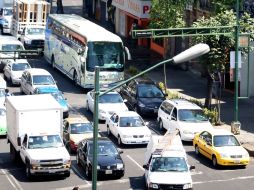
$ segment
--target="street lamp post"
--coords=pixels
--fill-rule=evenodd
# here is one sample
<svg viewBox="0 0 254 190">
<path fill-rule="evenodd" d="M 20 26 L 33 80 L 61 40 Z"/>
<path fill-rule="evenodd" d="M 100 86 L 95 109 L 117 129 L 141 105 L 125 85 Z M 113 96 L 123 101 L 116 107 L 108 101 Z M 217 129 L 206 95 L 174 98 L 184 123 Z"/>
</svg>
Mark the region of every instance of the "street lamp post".
<svg viewBox="0 0 254 190">
<path fill-rule="evenodd" d="M 198 44 L 196 45 L 191 47 L 183 52 L 170 59 L 162 61 L 151 67 L 143 71 L 136 75 L 131 77 L 128 79 L 121 82 L 117 85 L 101 93 L 100 94 L 99 81 L 99 74 L 100 70 L 99 66 L 95 66 L 95 88 L 94 109 L 94 116 L 93 120 L 94 124 L 93 137 L 93 153 L 92 174 L 92 190 L 96 190 L 97 188 L 97 150 L 98 130 L 98 103 L 99 97 L 115 89 L 144 74 L 164 64 L 172 63 L 177 64 L 188 61 L 192 59 L 194 59 L 200 56 L 209 52 L 210 50 L 209 46 L 205 44 Z"/>
</svg>

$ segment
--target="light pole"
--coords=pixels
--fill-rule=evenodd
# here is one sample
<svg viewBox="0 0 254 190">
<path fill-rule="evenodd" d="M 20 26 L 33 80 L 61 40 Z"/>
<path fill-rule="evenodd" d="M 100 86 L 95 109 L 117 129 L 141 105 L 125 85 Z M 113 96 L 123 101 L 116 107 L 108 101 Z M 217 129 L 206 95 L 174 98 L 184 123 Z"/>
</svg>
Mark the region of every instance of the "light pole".
<svg viewBox="0 0 254 190">
<path fill-rule="evenodd" d="M 99 74 L 100 70 L 99 66 L 95 66 L 95 88 L 94 109 L 94 116 L 93 120 L 94 124 L 93 135 L 93 153 L 92 174 L 92 190 L 96 190 L 97 188 L 97 164 L 98 166 L 97 159 L 97 150 L 98 130 L 98 103 L 99 97 L 113 90 L 142 75 L 164 64 L 172 63 L 177 64 L 188 61 L 192 59 L 194 59 L 200 56 L 209 52 L 210 50 L 209 46 L 205 44 L 198 44 L 194 46 L 193 46 L 181 53 L 170 59 L 162 61 L 151 67 L 145 70 L 134 76 L 133 76 L 126 80 L 121 82 L 117 85 L 101 93 L 100 94 L 99 83 Z"/>
</svg>

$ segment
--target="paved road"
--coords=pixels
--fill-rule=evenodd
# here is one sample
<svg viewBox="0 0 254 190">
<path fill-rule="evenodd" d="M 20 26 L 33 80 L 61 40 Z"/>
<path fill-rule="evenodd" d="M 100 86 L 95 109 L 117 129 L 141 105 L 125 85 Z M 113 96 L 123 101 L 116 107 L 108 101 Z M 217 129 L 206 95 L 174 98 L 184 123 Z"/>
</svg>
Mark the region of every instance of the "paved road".
<svg viewBox="0 0 254 190">
<path fill-rule="evenodd" d="M 91 181 L 87 181 L 83 170 L 76 165 L 75 155 L 72 155 L 72 169 L 71 176 L 68 178 L 51 177 L 39 178 L 31 182 L 26 179 L 24 166 L 20 163 L 11 163 L 9 156 L 9 145 L 7 145 L 6 139 L 2 138 L 0 141 L 0 179 L 1 189 L 5 190 L 28 190 L 32 189 L 41 190 L 49 190 L 53 189 L 66 190 L 71 190 L 74 186 L 78 186 L 82 189 L 91 189 Z M 227 189 L 236 190 L 244 190 L 248 187 L 254 187 L 254 160 L 252 159 L 250 164 L 246 169 L 238 168 L 228 168 L 214 169 L 209 161 L 205 157 L 198 158 L 195 156 L 193 146 L 189 143 L 185 143 L 184 146 L 187 152 L 189 164 L 196 166 L 196 170 L 192 174 L 194 185 L 194 189 L 201 190 L 205 189 L 210 190 L 214 189 L 221 190 Z M 126 172 L 124 177 L 120 179 L 102 179 L 98 181 L 98 189 L 107 190 L 114 188 L 114 190 L 137 189 L 144 189 L 144 182 L 143 177 L 144 171 L 142 167 L 144 158 L 145 146 L 127 146 L 122 148 L 124 152 L 122 156 L 126 166 Z M 86 92 L 85 90 L 75 86 L 72 82 L 59 72 L 51 69 L 47 63 L 43 60 L 38 60 L 36 61 L 30 61 L 32 67 L 39 67 L 47 69 L 55 78 L 59 87 L 64 93 L 64 94 L 71 106 L 71 115 L 81 114 L 86 116 L 92 121 L 92 114 L 86 111 L 85 106 Z M 149 122 L 149 126 L 153 133 L 160 133 L 157 128 L 157 123 L 155 118 L 145 118 L 145 120 Z M 100 123 L 99 125 L 102 135 L 106 135 L 106 128 L 104 123 Z M 17 95 L 19 94 L 19 87 L 10 87 L 10 90 Z M 112 141 L 116 143 L 116 139 L 112 137 Z"/>
</svg>

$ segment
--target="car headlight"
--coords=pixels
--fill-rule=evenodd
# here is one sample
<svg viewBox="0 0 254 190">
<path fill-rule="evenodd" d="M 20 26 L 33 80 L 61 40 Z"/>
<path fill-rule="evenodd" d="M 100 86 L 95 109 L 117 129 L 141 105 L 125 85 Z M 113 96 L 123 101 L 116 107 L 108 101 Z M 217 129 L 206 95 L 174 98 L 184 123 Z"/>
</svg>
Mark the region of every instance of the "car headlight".
<svg viewBox="0 0 254 190">
<path fill-rule="evenodd" d="M 124 135 L 121 137 L 126 138 L 131 138 L 133 136 L 131 135 Z"/>
<path fill-rule="evenodd" d="M 98 166 L 97 164 L 97 170 L 101 169 L 100 168 L 99 164 Z"/>
<path fill-rule="evenodd" d="M 31 40 L 27 39 L 25 41 L 26 44 L 31 44 Z"/>
<path fill-rule="evenodd" d="M 182 132 L 185 134 L 193 134 L 193 132 L 185 130 Z"/>
<path fill-rule="evenodd" d="M 67 160 L 63 160 L 63 164 L 71 164 L 71 160 L 69 159 L 65 159 Z"/>
<path fill-rule="evenodd" d="M 149 186 L 149 188 L 158 189 L 159 188 L 158 184 L 152 183 L 150 183 Z"/>
<path fill-rule="evenodd" d="M 150 134 L 146 134 L 145 137 L 150 137 L 152 135 Z"/>
<path fill-rule="evenodd" d="M 119 163 L 115 166 L 117 166 L 117 169 L 122 169 L 124 167 L 122 163 Z"/>
<path fill-rule="evenodd" d="M 188 183 L 184 185 L 183 188 L 184 189 L 191 189 L 192 188 L 192 184 L 190 183 Z"/>
<path fill-rule="evenodd" d="M 144 107 L 146 106 L 142 103 L 140 102 L 138 103 L 139 107 Z"/>
<path fill-rule="evenodd" d="M 231 156 L 225 153 L 221 153 L 220 156 L 223 158 L 227 158 Z"/>
<path fill-rule="evenodd" d="M 31 165 L 39 165 L 40 164 L 40 160 L 31 160 Z"/>
</svg>

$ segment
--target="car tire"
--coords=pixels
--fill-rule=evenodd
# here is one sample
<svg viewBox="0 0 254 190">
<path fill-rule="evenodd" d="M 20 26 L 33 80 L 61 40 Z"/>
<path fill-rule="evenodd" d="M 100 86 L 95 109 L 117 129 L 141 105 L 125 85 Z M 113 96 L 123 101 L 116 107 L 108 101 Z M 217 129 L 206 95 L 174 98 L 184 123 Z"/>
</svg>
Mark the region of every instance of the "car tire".
<svg viewBox="0 0 254 190">
<path fill-rule="evenodd" d="M 26 165 L 26 176 L 29 180 L 33 177 L 32 176 L 30 169 L 30 164 L 27 160 Z"/>
<path fill-rule="evenodd" d="M 111 136 L 111 132 L 109 126 L 107 126 L 107 135 L 110 136 Z"/>
<path fill-rule="evenodd" d="M 86 109 L 89 113 L 90 110 L 89 105 L 87 100 L 86 105 Z"/>
<path fill-rule="evenodd" d="M 201 154 L 200 153 L 198 145 L 195 145 L 195 154 L 197 155 Z"/>
<path fill-rule="evenodd" d="M 51 61 L 51 65 L 54 70 L 55 68 L 55 60 L 53 55 L 52 54 Z"/>
<path fill-rule="evenodd" d="M 76 161 L 78 166 L 80 166 L 81 165 L 79 155 L 77 152 L 76 157 Z"/>
<path fill-rule="evenodd" d="M 78 76 L 76 71 L 74 71 L 73 75 L 73 79 L 75 86 L 78 86 Z"/>
<path fill-rule="evenodd" d="M 89 170 L 89 166 L 86 165 L 85 168 L 85 173 L 88 179 L 91 179 L 91 170 Z"/>
<path fill-rule="evenodd" d="M 68 178 L 66 177 L 70 177 L 70 171 L 69 171 L 65 173 L 64 176 L 64 177 Z"/>
<path fill-rule="evenodd" d="M 118 145 L 121 146 L 122 146 L 122 141 L 120 135 L 118 135 L 117 142 L 118 140 Z"/>
<path fill-rule="evenodd" d="M 215 155 L 212 156 L 212 161 L 213 167 L 216 167 L 214 168 L 218 167 L 217 159 Z"/>
<path fill-rule="evenodd" d="M 160 131 L 163 131 L 164 129 L 163 122 L 161 118 L 159 121 L 159 127 Z"/>
</svg>

